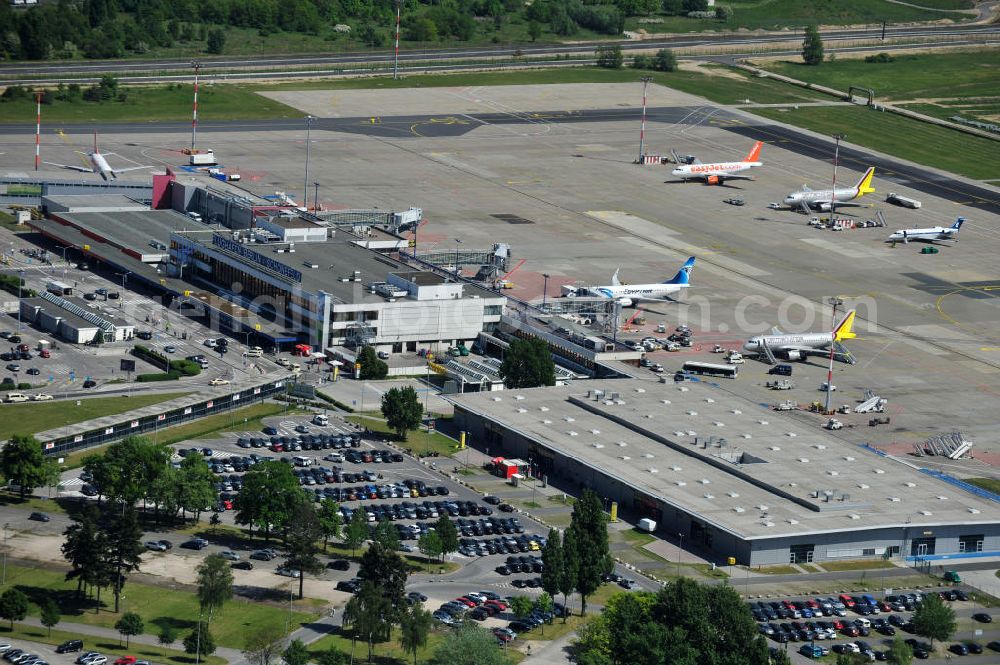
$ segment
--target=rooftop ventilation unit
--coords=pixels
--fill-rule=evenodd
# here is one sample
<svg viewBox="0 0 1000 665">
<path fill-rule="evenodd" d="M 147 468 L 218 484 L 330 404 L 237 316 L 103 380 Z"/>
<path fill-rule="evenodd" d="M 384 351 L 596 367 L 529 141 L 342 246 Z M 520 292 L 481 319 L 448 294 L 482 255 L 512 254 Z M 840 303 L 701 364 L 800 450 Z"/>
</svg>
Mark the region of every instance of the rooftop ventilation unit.
<svg viewBox="0 0 1000 665">
<path fill-rule="evenodd" d="M 602 449 L 605 447 L 604 444 L 598 443 L 593 443 L 592 446 L 596 449 Z"/>
<path fill-rule="evenodd" d="M 627 442 L 623 441 L 618 441 L 616 445 L 617 445 L 620 447 L 625 447 L 628 445 Z"/>
<path fill-rule="evenodd" d="M 524 400 L 525 398 L 525 396 L 519 394 L 515 396 L 515 400 L 520 401 Z"/>
<path fill-rule="evenodd" d="M 809 458 L 801 457 L 797 460 L 801 463 L 809 463 Z"/>
<path fill-rule="evenodd" d="M 732 409 L 731 412 L 734 415 L 741 415 L 742 413 L 742 411 L 738 409 Z"/>
<path fill-rule="evenodd" d="M 919 511 L 921 515 L 926 516 L 932 516 L 933 514 L 931 511 L 927 510 L 923 510 Z"/>
<path fill-rule="evenodd" d="M 542 419 L 542 423 L 547 425 L 552 423 L 553 422 L 549 419 Z"/>
<path fill-rule="evenodd" d="M 666 399 L 661 399 L 660 402 L 665 405 L 670 405 L 671 403 L 671 401 Z"/>
<path fill-rule="evenodd" d="M 709 493 L 707 493 L 703 495 L 704 498 L 709 500 L 714 499 L 714 495 Z"/>
<path fill-rule="evenodd" d="M 769 425 L 769 422 L 766 420 L 758 420 L 757 423 L 764 426 Z"/>
<path fill-rule="evenodd" d="M 868 489 L 871 487 L 867 484 L 863 483 L 858 483 L 857 486 L 858 488 L 864 490 L 864 489 Z"/>
<path fill-rule="evenodd" d="M 681 386 L 676 389 L 681 392 L 688 392 L 689 390 L 689 388 L 685 386 Z"/>
<path fill-rule="evenodd" d="M 618 392 L 611 392 L 609 396 L 610 400 L 616 400 L 620 399 L 620 393 Z"/>
<path fill-rule="evenodd" d="M 799 521 L 793 518 L 789 518 L 785 520 L 788 524 L 793 525 L 795 525 L 799 523 Z"/>
<path fill-rule="evenodd" d="M 635 392 L 638 393 L 644 393 L 646 392 L 645 388 L 635 388 Z"/>
<path fill-rule="evenodd" d="M 627 456 L 620 456 L 620 459 L 624 461 L 627 461 L 631 459 L 631 457 Z"/>
<path fill-rule="evenodd" d="M 849 513 L 848 517 L 853 520 L 858 520 L 862 517 L 859 514 L 855 513 Z"/>
<path fill-rule="evenodd" d="M 726 494 L 731 498 L 737 498 L 741 495 L 734 491 L 730 491 Z"/>
<path fill-rule="evenodd" d="M 815 444 L 814 447 L 818 450 L 824 450 L 828 447 L 826 445 L 822 444 Z"/>
<path fill-rule="evenodd" d="M 574 437 L 578 436 L 578 433 L 575 431 L 570 430 L 567 433 L 569 436 Z"/>
<path fill-rule="evenodd" d="M 494 402 L 498 402 L 502 401 L 502 397 L 498 396 L 491 397 Z"/>
<path fill-rule="evenodd" d="M 692 416 L 697 416 L 699 412 L 695 411 L 686 411 L 687 415 Z"/>
<path fill-rule="evenodd" d="M 643 457 L 649 459 L 653 458 L 655 456 L 652 454 L 647 452 L 643 454 Z"/>
<path fill-rule="evenodd" d="M 745 439 L 751 439 L 752 437 L 753 436 L 749 433 L 745 433 L 741 434 L 741 437 Z"/>
<path fill-rule="evenodd" d="M 851 462 L 855 461 L 855 458 L 852 456 L 845 456 L 843 459 L 846 461 Z"/>
<path fill-rule="evenodd" d="M 671 466 L 671 470 L 675 472 L 679 472 L 682 471 L 682 467 L 676 465 L 672 465 L 674 466 Z"/>
<path fill-rule="evenodd" d="M 827 473 L 831 476 L 838 476 L 839 474 L 839 472 L 835 470 L 828 470 Z"/>
<path fill-rule="evenodd" d="M 942 501 L 948 500 L 948 498 L 947 496 L 939 495 L 935 498 Z"/>
<path fill-rule="evenodd" d="M 877 468 L 875 470 L 874 468 L 874 473 L 880 475 L 885 473 L 885 471 L 883 469 Z"/>
<path fill-rule="evenodd" d="M 898 497 L 892 496 L 887 498 L 891 502 L 899 502 L 902 500 Z"/>
<path fill-rule="evenodd" d="M 564 416 L 564 421 L 570 423 L 575 421 L 575 418 L 574 418 L 570 416 Z"/>
<path fill-rule="evenodd" d="M 794 438 L 795 437 L 797 437 L 797 433 L 793 432 L 786 432 L 786 436 Z"/>
<path fill-rule="evenodd" d="M 909 488 L 912 488 L 916 486 L 916 483 L 911 482 L 907 481 L 909 482 L 905 482 L 904 485 Z"/>
<path fill-rule="evenodd" d="M 590 433 L 594 435 L 598 435 L 600 434 L 600 430 L 596 429 L 590 429 Z"/>
<path fill-rule="evenodd" d="M 968 508 L 968 512 L 971 514 L 979 514 L 982 512 L 978 509 L 969 507 L 971 508 Z"/>
<path fill-rule="evenodd" d="M 704 485 L 710 484 L 711 482 L 711 480 L 707 478 L 704 478 L 699 481 L 699 482 Z"/>
<path fill-rule="evenodd" d="M 719 421 L 715 421 L 713 424 L 714 426 L 719 427 L 725 427 L 725 423 Z"/>
<path fill-rule="evenodd" d="M 517 413 L 525 413 L 526 411 L 526 409 L 518 407 L 516 410 Z"/>
<path fill-rule="evenodd" d="M 744 508 L 740 506 L 735 506 L 732 508 L 733 512 L 740 514 L 746 511 L 745 510 Z"/>
<path fill-rule="evenodd" d="M 550 410 L 549 407 L 545 406 L 540 406 L 539 409 L 539 411 L 543 412 L 547 412 Z"/>
<path fill-rule="evenodd" d="M 705 398 L 705 402 L 708 403 L 713 403 L 716 401 L 712 398 Z"/>
</svg>

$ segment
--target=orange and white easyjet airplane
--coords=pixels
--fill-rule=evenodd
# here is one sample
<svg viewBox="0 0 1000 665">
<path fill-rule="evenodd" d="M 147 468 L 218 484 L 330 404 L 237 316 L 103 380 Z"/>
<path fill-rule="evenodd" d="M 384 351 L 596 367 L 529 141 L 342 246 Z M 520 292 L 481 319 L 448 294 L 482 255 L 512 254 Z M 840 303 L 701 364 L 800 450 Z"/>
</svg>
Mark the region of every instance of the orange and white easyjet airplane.
<svg viewBox="0 0 1000 665">
<path fill-rule="evenodd" d="M 729 179 L 737 179 L 752 180 L 750 175 L 739 175 L 740 172 L 763 165 L 759 158 L 763 142 L 757 141 L 750 152 L 743 161 L 703 164 L 696 160 L 690 164 L 680 165 L 672 171 L 672 175 L 677 176 L 684 180 L 699 179 L 710 185 L 720 184 Z"/>
</svg>

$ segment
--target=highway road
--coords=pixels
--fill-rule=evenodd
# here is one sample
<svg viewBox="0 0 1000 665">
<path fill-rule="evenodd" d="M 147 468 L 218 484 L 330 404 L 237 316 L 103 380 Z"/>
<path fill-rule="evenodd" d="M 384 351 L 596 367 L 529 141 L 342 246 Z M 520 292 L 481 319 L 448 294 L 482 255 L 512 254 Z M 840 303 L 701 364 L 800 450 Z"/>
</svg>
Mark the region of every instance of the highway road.
<svg viewBox="0 0 1000 665">
<path fill-rule="evenodd" d="M 459 122 L 443 122 L 441 117 L 418 115 L 383 117 L 374 125 L 369 117 L 319 118 L 312 124 L 313 131 L 333 131 L 396 139 L 462 136 L 479 126 L 548 123 L 583 123 L 629 121 L 638 120 L 638 110 L 630 108 L 613 108 L 572 111 L 551 111 L 463 114 Z M 841 147 L 841 163 L 859 171 L 875 165 L 877 178 L 979 210 L 1000 214 L 1000 195 L 993 189 L 943 173 L 864 150 Z M 751 139 L 780 144 L 784 148 L 802 155 L 825 160 L 833 153 L 833 141 L 792 127 L 783 126 L 711 106 L 699 107 L 649 107 L 647 117 L 649 123 L 696 125 L 711 120 L 720 128 Z M 203 132 L 296 131 L 303 129 L 300 119 L 277 119 L 273 120 L 201 122 L 199 126 Z M 103 126 L 102 131 L 108 134 L 136 134 L 186 132 L 191 128 L 188 122 L 132 123 L 114 123 Z M 34 132 L 34 125 L 5 127 L 7 133 L 26 134 Z M 86 133 L 92 129 L 89 125 L 65 126 L 65 131 Z"/>
<path fill-rule="evenodd" d="M 129 77 L 152 73 L 161 81 L 189 79 L 193 73 L 191 58 L 155 60 L 120 60 L 40 63 L 36 62 L 6 63 L 0 66 L 0 77 L 21 78 L 37 76 L 39 81 L 88 81 L 109 73 Z M 312 74 L 312 68 L 350 67 L 352 71 L 364 64 L 381 71 L 392 66 L 393 54 L 388 50 L 345 53 L 285 55 L 262 55 L 258 57 L 216 57 L 199 60 L 204 75 L 215 80 L 210 72 L 237 72 L 241 70 L 266 70 L 270 78 L 285 75 L 292 70 L 299 70 L 298 75 Z M 414 66 L 417 62 L 435 62 L 502 59 L 513 58 L 536 59 L 574 54 L 591 54 L 596 46 L 613 42 L 602 41 L 567 44 L 519 45 L 432 49 L 402 49 L 399 56 L 401 66 L 408 71 L 427 69 Z M 616 42 L 626 51 L 666 48 L 748 46 L 748 52 L 763 46 L 801 39 L 801 30 L 755 33 L 695 33 L 648 40 Z M 931 40 L 947 37 L 982 39 L 1000 35 L 1000 25 L 932 25 L 912 27 L 886 27 L 886 39 Z M 835 49 L 838 42 L 880 39 L 883 33 L 880 24 L 861 28 L 827 30 L 822 33 L 828 48 Z M 446 66 L 461 69 L 457 62 Z"/>
</svg>

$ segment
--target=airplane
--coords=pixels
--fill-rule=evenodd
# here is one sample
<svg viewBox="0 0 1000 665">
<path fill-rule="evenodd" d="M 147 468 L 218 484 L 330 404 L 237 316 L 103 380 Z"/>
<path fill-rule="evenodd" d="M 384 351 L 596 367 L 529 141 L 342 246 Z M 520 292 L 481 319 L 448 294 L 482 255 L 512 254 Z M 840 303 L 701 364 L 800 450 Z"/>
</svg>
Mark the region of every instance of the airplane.
<svg viewBox="0 0 1000 665">
<path fill-rule="evenodd" d="M 751 338 L 744 344 L 743 348 L 747 353 L 762 355 L 764 351 L 764 344 L 770 349 L 774 356 L 792 361 L 804 360 L 808 355 L 827 355 L 830 351 L 830 345 L 834 342 L 855 338 L 853 327 L 856 315 L 856 310 L 850 310 L 832 332 L 817 333 L 791 334 L 783 334 L 777 328 L 773 329 L 771 335 L 760 336 Z"/>
<path fill-rule="evenodd" d="M 738 174 L 739 172 L 763 165 L 758 159 L 763 142 L 758 140 L 743 161 L 706 164 L 700 164 L 696 158 L 689 164 L 680 165 L 672 171 L 672 175 L 677 176 L 684 180 L 700 179 L 709 185 L 721 184 L 728 179 L 736 179 L 753 180 L 751 176 Z"/>
<path fill-rule="evenodd" d="M 915 241 L 921 241 L 932 242 L 936 240 L 954 240 L 957 242 L 960 229 L 965 221 L 965 217 L 958 217 L 955 222 L 951 227 L 944 227 L 940 226 L 927 228 L 914 228 L 897 231 L 891 234 L 886 241 L 900 241 L 907 243 L 912 240 Z"/>
<path fill-rule="evenodd" d="M 865 173 L 855 186 L 842 188 L 838 187 L 835 191 L 829 190 L 812 190 L 805 186 L 799 191 L 791 193 L 785 197 L 784 202 L 792 208 L 803 208 L 807 213 L 811 210 L 830 211 L 832 206 L 838 204 L 845 204 L 875 190 L 871 183 L 874 173 L 874 167 L 869 167 Z"/>
<path fill-rule="evenodd" d="M 610 285 L 600 286 L 580 287 L 569 295 L 576 296 L 587 296 L 602 297 L 616 300 L 622 307 L 628 307 L 639 301 L 648 301 L 665 300 L 668 295 L 689 287 L 689 281 L 690 273 L 695 264 L 695 257 L 690 257 L 672 279 L 659 283 L 628 285 L 621 284 L 619 277 L 620 267 L 612 276 Z"/>
<path fill-rule="evenodd" d="M 89 166 L 82 166 L 68 165 L 49 162 L 44 162 L 45 164 L 82 172 L 95 173 L 99 175 L 106 181 L 112 180 L 116 179 L 119 174 L 131 171 L 153 168 L 153 166 L 141 166 L 118 169 L 112 168 L 106 160 L 107 156 L 113 155 L 116 153 L 100 153 L 97 144 L 97 134 L 95 131 L 94 136 L 94 148 L 92 152 L 86 153 L 79 151 L 74 151 L 83 156 L 87 157 L 90 163 Z"/>
</svg>

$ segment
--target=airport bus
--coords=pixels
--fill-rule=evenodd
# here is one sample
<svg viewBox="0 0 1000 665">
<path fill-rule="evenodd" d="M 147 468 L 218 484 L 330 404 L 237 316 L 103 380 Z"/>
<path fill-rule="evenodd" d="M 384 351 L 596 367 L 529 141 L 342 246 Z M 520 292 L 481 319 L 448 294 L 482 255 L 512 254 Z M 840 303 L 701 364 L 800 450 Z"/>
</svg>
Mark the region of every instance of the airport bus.
<svg viewBox="0 0 1000 665">
<path fill-rule="evenodd" d="M 738 375 L 738 365 L 727 365 L 693 361 L 686 361 L 683 366 L 683 371 L 687 373 L 707 375 L 735 379 Z"/>
</svg>

